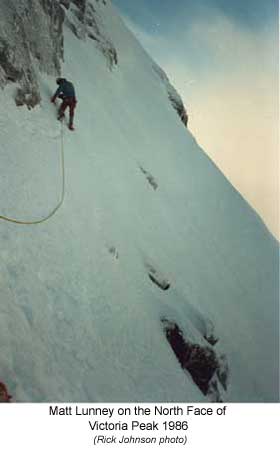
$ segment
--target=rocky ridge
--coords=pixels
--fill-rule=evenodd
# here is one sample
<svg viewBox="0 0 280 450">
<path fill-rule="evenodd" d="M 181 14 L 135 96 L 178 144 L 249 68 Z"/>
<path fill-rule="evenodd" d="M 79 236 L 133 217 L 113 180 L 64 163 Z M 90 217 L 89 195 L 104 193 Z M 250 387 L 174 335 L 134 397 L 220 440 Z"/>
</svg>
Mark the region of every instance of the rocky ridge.
<svg viewBox="0 0 280 450">
<path fill-rule="evenodd" d="M 61 63 L 64 57 L 64 46 L 63 25 L 67 26 L 80 39 L 92 38 L 103 53 L 110 67 L 117 63 L 117 53 L 104 28 L 102 20 L 102 7 L 106 7 L 106 2 L 97 0 L 93 3 L 85 0 L 11 0 L 1 5 L 0 30 L 0 87 L 4 88 L 9 83 L 17 83 L 18 88 L 15 94 L 15 101 L 18 106 L 26 104 L 30 108 L 40 103 L 40 93 L 37 76 L 38 71 L 55 76 L 61 74 Z"/>
<path fill-rule="evenodd" d="M 109 29 L 107 31 L 102 18 L 106 11 L 107 0 L 102 0 L 11 0 L 1 4 L 0 29 L 0 87 L 4 88 L 9 83 L 16 83 L 15 101 L 17 106 L 25 105 L 29 108 L 36 106 L 41 100 L 38 78 L 38 71 L 50 75 L 57 76 L 61 74 L 61 63 L 64 58 L 64 43 L 63 26 L 68 27 L 78 39 L 90 39 L 102 53 L 111 71 L 118 63 L 118 57 L 117 50 L 110 38 Z M 154 63 L 153 69 L 159 77 L 160 82 L 164 84 L 170 103 L 186 127 L 188 123 L 188 116 L 181 98 L 162 69 Z"/>
</svg>

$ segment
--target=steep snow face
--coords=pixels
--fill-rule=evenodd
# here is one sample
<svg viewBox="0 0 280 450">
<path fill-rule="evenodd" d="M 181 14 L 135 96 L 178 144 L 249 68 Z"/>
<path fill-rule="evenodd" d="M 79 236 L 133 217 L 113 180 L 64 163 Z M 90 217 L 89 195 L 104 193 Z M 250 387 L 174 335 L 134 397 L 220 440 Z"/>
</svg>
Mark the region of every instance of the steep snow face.
<svg viewBox="0 0 280 450">
<path fill-rule="evenodd" d="M 279 399 L 278 296 L 278 245 L 255 213 L 215 167 L 182 123 L 172 107 L 154 64 L 122 22 L 112 4 L 101 0 L 92 2 L 97 26 L 103 38 L 97 41 L 84 34 L 80 39 L 73 31 L 73 9 L 65 8 L 63 75 L 75 83 L 78 101 L 75 122 L 76 130 L 72 135 L 63 124 L 65 157 L 66 193 L 63 205 L 53 218 L 41 225 L 22 226 L 0 221 L 0 282 L 1 290 L 0 313 L 0 381 L 6 384 L 15 401 L 203 401 L 214 400 L 235 401 L 275 401 Z M 13 84 L 1 91 L 0 130 L 0 185 L 1 195 L 0 214 L 28 220 L 37 219 L 47 214 L 59 199 L 61 187 L 60 158 L 61 126 L 56 120 L 56 111 L 49 101 L 55 87 L 55 78 L 41 74 L 38 78 L 42 100 L 36 109 L 16 108 L 13 99 Z M 117 54 L 117 64 L 109 64 L 101 50 L 106 38 L 112 44 Z"/>
</svg>

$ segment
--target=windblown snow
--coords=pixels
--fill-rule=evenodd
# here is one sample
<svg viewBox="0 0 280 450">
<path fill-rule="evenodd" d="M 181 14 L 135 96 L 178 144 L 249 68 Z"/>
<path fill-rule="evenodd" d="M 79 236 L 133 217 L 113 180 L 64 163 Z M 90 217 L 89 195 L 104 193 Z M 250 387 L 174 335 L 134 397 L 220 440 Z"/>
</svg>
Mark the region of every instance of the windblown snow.
<svg viewBox="0 0 280 450">
<path fill-rule="evenodd" d="M 64 22 L 64 61 L 61 74 L 74 83 L 78 101 L 75 120 L 76 131 L 72 133 L 63 124 L 66 186 L 64 203 L 54 216 L 43 224 L 26 226 L 0 221 L 0 289 L 0 380 L 7 385 L 14 401 L 129 402 L 174 402 L 205 401 L 218 398 L 202 392 L 189 371 L 180 364 L 167 339 L 163 322 L 176 323 L 186 341 L 214 351 L 226 367 L 227 383 L 214 380 L 223 401 L 279 401 L 279 360 L 278 245 L 261 220 L 206 155 L 181 121 L 169 100 L 164 81 L 154 69 L 154 63 L 127 29 L 110 2 L 93 1 L 101 29 L 105 30 L 117 53 L 117 64 L 112 68 L 93 39 L 79 39 Z M 55 77 L 38 73 L 42 103 L 31 110 L 14 104 L 15 83 L 11 83 L 0 91 L 0 214 L 23 220 L 35 220 L 45 216 L 59 200 L 61 192 L 61 126 L 56 119 L 56 109 L 49 100 L 55 89 Z M 209 329 L 216 339 L 206 339 Z"/>
</svg>

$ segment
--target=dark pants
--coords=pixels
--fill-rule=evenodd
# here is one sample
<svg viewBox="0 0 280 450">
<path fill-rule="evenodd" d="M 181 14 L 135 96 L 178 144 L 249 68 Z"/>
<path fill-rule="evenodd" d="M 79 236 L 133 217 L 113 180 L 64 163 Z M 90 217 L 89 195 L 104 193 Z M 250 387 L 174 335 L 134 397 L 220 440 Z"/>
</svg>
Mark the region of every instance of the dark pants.
<svg viewBox="0 0 280 450">
<path fill-rule="evenodd" d="M 70 125 L 73 125 L 74 113 L 75 108 L 76 106 L 76 102 L 75 98 L 71 97 L 64 97 L 59 109 L 59 117 L 62 117 L 67 107 L 69 107 Z"/>
</svg>

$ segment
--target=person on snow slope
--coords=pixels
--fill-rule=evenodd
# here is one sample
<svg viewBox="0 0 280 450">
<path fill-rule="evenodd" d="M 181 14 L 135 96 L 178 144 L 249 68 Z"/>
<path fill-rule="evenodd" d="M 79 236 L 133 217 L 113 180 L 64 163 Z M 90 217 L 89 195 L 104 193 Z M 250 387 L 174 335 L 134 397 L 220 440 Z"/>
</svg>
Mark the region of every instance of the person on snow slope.
<svg viewBox="0 0 280 450">
<path fill-rule="evenodd" d="M 55 103 L 57 97 L 58 98 L 63 99 L 59 109 L 58 114 L 58 119 L 61 120 L 65 115 L 65 111 L 68 106 L 69 108 L 69 118 L 70 116 L 69 125 L 69 129 L 74 131 L 74 112 L 77 102 L 74 87 L 72 83 L 64 78 L 57 78 L 56 81 L 58 87 L 54 95 L 52 97 L 50 102 Z"/>
</svg>

